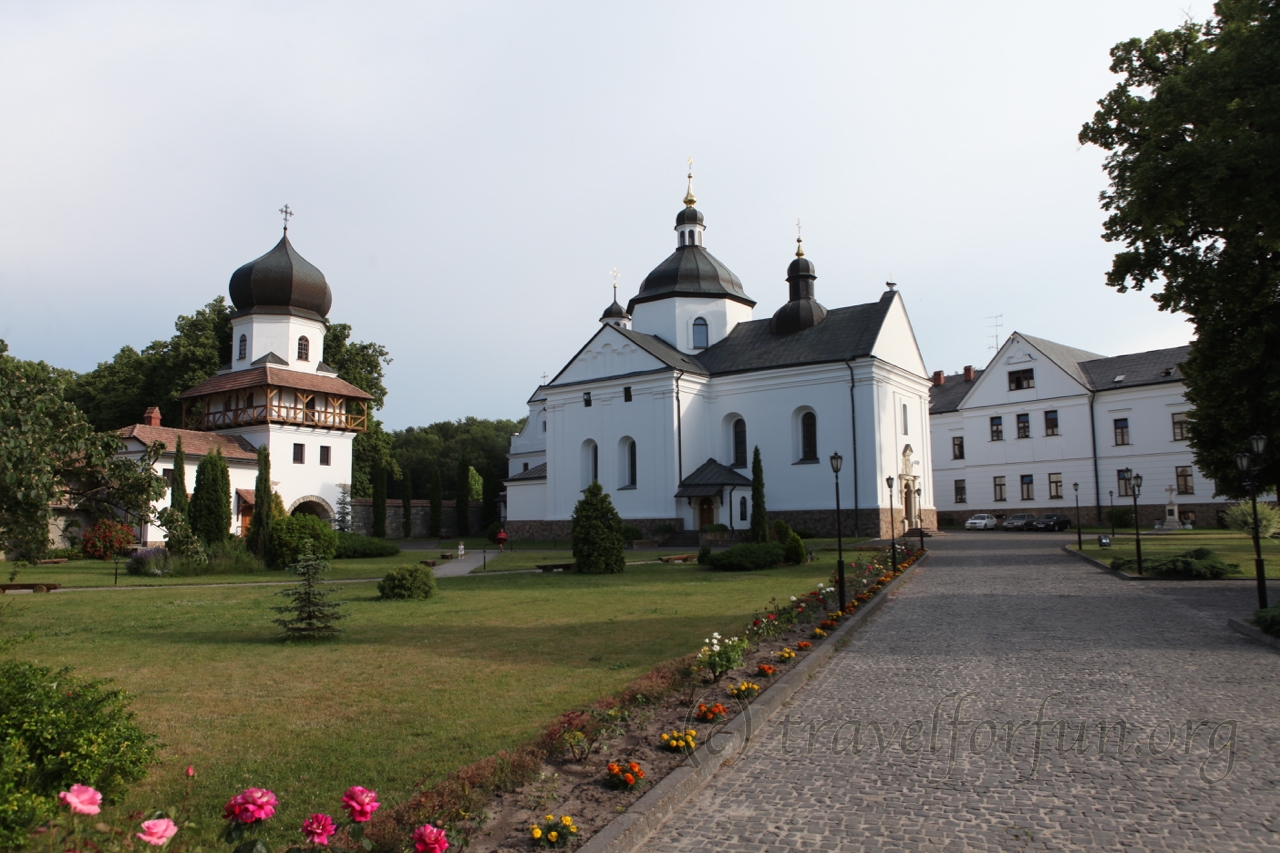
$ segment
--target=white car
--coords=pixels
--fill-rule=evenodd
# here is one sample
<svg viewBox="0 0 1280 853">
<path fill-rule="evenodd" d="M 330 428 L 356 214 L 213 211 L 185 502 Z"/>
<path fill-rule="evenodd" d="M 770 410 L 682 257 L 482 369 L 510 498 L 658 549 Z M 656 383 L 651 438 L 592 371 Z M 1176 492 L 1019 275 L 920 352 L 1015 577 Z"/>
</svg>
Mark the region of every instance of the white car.
<svg viewBox="0 0 1280 853">
<path fill-rule="evenodd" d="M 965 524 L 965 529 L 996 529 L 997 525 L 997 520 L 993 515 L 987 514 L 977 514 L 968 519 Z"/>
</svg>

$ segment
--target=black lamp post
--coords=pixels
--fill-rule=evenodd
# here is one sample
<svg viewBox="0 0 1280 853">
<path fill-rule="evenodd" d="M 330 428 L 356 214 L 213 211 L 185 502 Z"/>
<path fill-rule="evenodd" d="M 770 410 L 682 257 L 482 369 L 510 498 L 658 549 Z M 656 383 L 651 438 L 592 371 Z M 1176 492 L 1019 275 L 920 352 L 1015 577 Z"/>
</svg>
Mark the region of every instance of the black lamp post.
<svg viewBox="0 0 1280 853">
<path fill-rule="evenodd" d="M 1113 541 L 1116 535 L 1115 526 L 1114 501 L 1114 491 L 1109 490 L 1108 494 L 1109 494 L 1110 507 L 1112 511 L 1110 514 L 1111 526 L 1111 534 Z"/>
<path fill-rule="evenodd" d="M 1261 473 L 1262 455 L 1266 447 L 1267 437 L 1259 433 L 1250 438 L 1251 451 L 1240 451 L 1235 457 L 1238 468 L 1247 478 L 1251 496 L 1253 517 L 1253 540 L 1255 552 L 1255 568 L 1259 605 L 1259 609 L 1265 609 L 1269 606 L 1266 588 L 1265 569 L 1260 547 L 1260 532 L 1256 497 L 1259 474 Z"/>
<path fill-rule="evenodd" d="M 891 521 L 891 557 L 892 561 L 891 570 L 895 572 L 897 568 L 896 547 L 896 525 L 893 496 L 894 477 L 890 476 L 886 478 L 886 483 L 888 487 L 891 512 L 890 523 Z"/>
<path fill-rule="evenodd" d="M 1078 482 L 1073 482 L 1073 490 L 1075 494 L 1077 530 L 1078 550 L 1083 551 L 1080 514 L 1079 493 L 1079 486 Z"/>
<path fill-rule="evenodd" d="M 917 502 L 916 507 L 919 514 L 918 521 L 918 529 L 920 546 L 920 551 L 923 552 L 925 548 L 924 542 L 923 513 L 921 507 L 922 503 L 922 488 L 918 487 L 915 491 L 917 498 Z"/>
<path fill-rule="evenodd" d="M 1143 575 L 1143 564 L 1142 557 L 1138 500 L 1143 479 L 1140 474 L 1136 474 L 1127 467 L 1124 471 L 1124 478 L 1130 485 L 1131 494 L 1133 499 L 1137 569 L 1139 575 Z"/>
<path fill-rule="evenodd" d="M 837 524 L 838 559 L 837 567 L 839 604 L 842 613 L 846 608 L 846 590 L 845 567 L 842 550 L 842 531 L 839 480 L 838 476 L 841 469 L 843 460 L 840 454 L 836 451 L 830 458 L 830 463 L 835 479 L 836 518 Z"/>
</svg>

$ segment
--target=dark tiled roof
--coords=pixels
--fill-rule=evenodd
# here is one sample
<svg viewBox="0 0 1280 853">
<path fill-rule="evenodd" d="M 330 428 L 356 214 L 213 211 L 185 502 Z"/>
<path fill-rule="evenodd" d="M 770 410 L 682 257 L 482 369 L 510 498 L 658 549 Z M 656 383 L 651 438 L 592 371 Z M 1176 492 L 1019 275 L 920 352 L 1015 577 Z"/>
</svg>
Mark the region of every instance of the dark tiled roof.
<svg viewBox="0 0 1280 853">
<path fill-rule="evenodd" d="M 255 491 L 251 489 L 236 488 L 235 493 L 239 497 L 241 506 L 251 506 L 255 504 Z M 184 444 L 184 453 L 185 451 L 185 442 Z"/>
<path fill-rule="evenodd" d="M 270 252 L 242 266 L 232 274 L 228 291 L 237 310 L 243 312 L 258 308 L 295 309 L 325 317 L 331 307 L 332 295 L 322 272 L 299 255 L 289 241 L 286 232 Z"/>
<path fill-rule="evenodd" d="M 506 479 L 502 482 L 537 480 L 545 480 L 547 477 L 547 463 L 541 463 Z"/>
<path fill-rule="evenodd" d="M 259 366 L 269 364 L 276 365 L 287 366 L 288 362 L 282 357 L 273 352 L 269 352 L 251 362 L 251 366 Z"/>
<path fill-rule="evenodd" d="M 649 273 L 642 283 L 638 294 L 629 301 L 626 311 L 633 315 L 636 304 L 677 296 L 724 297 L 753 307 L 756 303 L 746 295 L 739 278 L 702 246 L 681 246 Z"/>
<path fill-rule="evenodd" d="M 673 346 L 657 336 L 640 333 L 633 330 L 614 327 L 617 331 L 671 368 L 688 372 L 705 375 L 709 372 L 698 357 L 686 354 L 680 351 Z"/>
<path fill-rule="evenodd" d="M 235 390 L 265 386 L 288 388 L 337 395 L 358 400 L 370 400 L 373 396 L 340 378 L 277 368 L 268 365 L 222 374 L 218 374 L 182 393 L 179 398 L 186 399 Z"/>
<path fill-rule="evenodd" d="M 119 429 L 118 433 L 122 439 L 133 439 L 149 446 L 158 441 L 165 444 L 166 452 L 175 452 L 177 437 L 182 437 L 184 455 L 194 457 L 207 456 L 215 447 L 220 449 L 224 457 L 231 460 L 257 461 L 257 449 L 243 436 L 175 429 L 167 427 L 136 424 Z"/>
<path fill-rule="evenodd" d="M 675 497 L 679 498 L 692 497 L 707 497 L 719 494 L 723 488 L 733 486 L 750 488 L 751 480 L 739 472 L 720 463 L 713 459 L 708 459 L 704 464 L 684 478 Z"/>
<path fill-rule="evenodd" d="M 1184 381 L 1179 367 L 1188 357 L 1190 346 L 1177 347 L 1081 362 L 1080 367 L 1088 378 L 1090 387 L 1096 391 Z M 1115 381 L 1117 377 L 1125 377 L 1120 381 Z"/>
<path fill-rule="evenodd" d="M 930 404 L 929 413 L 933 414 L 956 411 L 962 399 L 973 386 L 974 382 L 986 371 L 977 369 L 974 374 L 974 380 L 966 382 L 963 373 L 954 374 L 946 376 L 944 384 L 930 386 Z"/>
<path fill-rule="evenodd" d="M 1022 338 L 1034 346 L 1058 366 L 1083 385 L 1088 387 L 1088 380 L 1079 366 L 1081 362 L 1106 358 L 1105 356 L 1021 333 L 1016 333 Z"/>
</svg>

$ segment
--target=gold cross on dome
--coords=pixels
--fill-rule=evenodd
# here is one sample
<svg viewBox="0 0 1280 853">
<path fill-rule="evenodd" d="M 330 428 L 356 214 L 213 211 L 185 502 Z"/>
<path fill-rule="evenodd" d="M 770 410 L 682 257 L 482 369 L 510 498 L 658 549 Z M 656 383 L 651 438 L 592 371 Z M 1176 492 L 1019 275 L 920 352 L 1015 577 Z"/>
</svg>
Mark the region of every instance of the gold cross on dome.
<svg viewBox="0 0 1280 853">
<path fill-rule="evenodd" d="M 619 273 L 616 267 L 612 269 L 611 273 L 613 280 L 614 301 L 617 302 L 617 292 L 619 276 Z"/>
<path fill-rule="evenodd" d="M 290 209 L 289 204 L 285 204 L 278 212 L 283 215 L 284 225 L 284 230 L 287 231 L 289 219 L 296 214 Z"/>
</svg>

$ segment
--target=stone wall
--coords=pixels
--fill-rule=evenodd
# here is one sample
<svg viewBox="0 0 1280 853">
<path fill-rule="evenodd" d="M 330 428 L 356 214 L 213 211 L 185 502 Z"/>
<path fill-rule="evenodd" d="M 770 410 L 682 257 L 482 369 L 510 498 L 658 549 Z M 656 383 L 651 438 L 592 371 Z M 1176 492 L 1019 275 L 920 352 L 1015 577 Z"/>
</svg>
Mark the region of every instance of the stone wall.
<svg viewBox="0 0 1280 853">
<path fill-rule="evenodd" d="M 411 500 L 411 529 L 407 538 L 403 529 L 402 501 L 398 499 L 387 499 L 387 539 L 416 538 L 429 538 L 430 520 L 430 500 Z M 354 532 L 371 536 L 372 528 L 372 499 L 354 499 L 352 503 Z M 452 538 L 457 536 L 455 500 L 442 500 L 441 538 Z M 487 528 L 483 523 L 483 506 L 481 502 L 472 502 L 469 508 L 469 517 L 471 528 L 471 536 L 484 536 Z"/>
<path fill-rule="evenodd" d="M 840 515 L 842 535 L 851 537 L 856 534 L 878 538 L 887 538 L 895 532 L 901 536 L 905 530 L 903 509 L 895 507 L 891 521 L 889 508 L 858 510 L 856 526 L 854 510 L 842 508 Z M 770 522 L 781 519 L 793 528 L 812 533 L 820 537 L 833 537 L 837 536 L 836 513 L 834 509 L 820 510 L 790 511 L 769 511 Z M 937 512 L 931 508 L 922 511 L 925 530 L 937 528 Z"/>
</svg>

